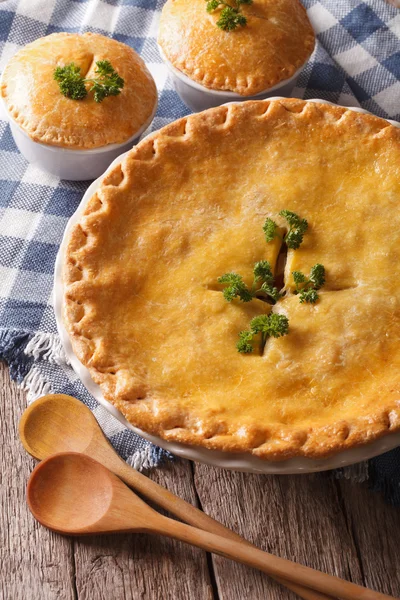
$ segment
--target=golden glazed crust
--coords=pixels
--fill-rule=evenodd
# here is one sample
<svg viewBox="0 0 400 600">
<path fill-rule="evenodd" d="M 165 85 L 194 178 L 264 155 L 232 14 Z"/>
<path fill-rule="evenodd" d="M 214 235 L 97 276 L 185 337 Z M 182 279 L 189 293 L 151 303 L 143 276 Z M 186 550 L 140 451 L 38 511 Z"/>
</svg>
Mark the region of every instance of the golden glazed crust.
<svg viewBox="0 0 400 600">
<path fill-rule="evenodd" d="M 314 48 L 315 36 L 305 10 L 298 0 L 254 0 L 253 5 L 242 5 L 241 9 L 247 20 L 247 25 L 227 33 L 216 26 L 220 13 L 220 9 L 208 14 L 204 0 L 167 0 L 162 12 L 158 37 L 158 41 L 167 59 L 178 69 L 200 84 L 211 89 L 232 91 L 244 96 L 250 96 L 263 91 L 292 76 L 308 59 Z"/>
<path fill-rule="evenodd" d="M 6 66 L 2 79 L 1 94 L 12 117 L 35 142 L 75 149 L 88 149 L 127 141 L 151 117 L 157 98 L 156 86 L 142 59 L 128 46 L 104 36 L 92 33 L 78 34 L 56 33 L 37 40 L 18 51 Z M 100 60 L 109 60 L 118 73 L 125 81 L 125 85 L 119 96 L 105 98 L 101 103 L 95 103 L 92 93 L 82 100 L 74 100 L 67 98 L 60 93 L 59 86 L 53 77 L 55 68 L 73 62 L 81 68 L 81 74 L 86 77 L 94 77 L 95 63 Z"/>
<path fill-rule="evenodd" d="M 65 259 L 65 322 L 75 352 L 107 397 L 132 424 L 166 439 L 228 451 L 245 451 L 266 459 L 282 459 L 298 455 L 319 457 L 361 444 L 400 429 L 400 297 L 398 292 L 400 233 L 400 131 L 383 120 L 338 107 L 289 99 L 226 105 L 171 123 L 139 144 L 102 182 L 71 234 Z M 289 335 L 268 341 L 263 355 L 241 355 L 235 347 L 239 330 L 246 328 L 252 316 L 270 311 L 272 306 L 260 301 L 226 303 L 216 280 L 227 271 L 239 272 L 250 282 L 253 262 L 267 258 L 275 270 L 280 242 L 265 244 L 262 228 L 266 216 L 279 220 L 277 213 L 286 207 L 309 220 L 309 229 L 299 250 L 288 252 L 285 278 L 287 295 L 271 309 L 289 316 Z M 325 265 L 327 280 L 316 305 L 301 304 L 293 292 L 292 270 L 307 272 L 316 261 Z"/>
</svg>

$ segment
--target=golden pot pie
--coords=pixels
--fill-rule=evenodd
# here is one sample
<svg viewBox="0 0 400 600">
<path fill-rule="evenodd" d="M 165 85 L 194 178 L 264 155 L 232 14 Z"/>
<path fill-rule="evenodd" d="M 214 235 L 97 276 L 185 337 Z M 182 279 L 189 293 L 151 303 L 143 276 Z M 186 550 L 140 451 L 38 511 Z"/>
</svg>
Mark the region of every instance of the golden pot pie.
<svg viewBox="0 0 400 600">
<path fill-rule="evenodd" d="M 298 0 L 255 0 L 251 5 L 241 5 L 240 9 L 247 21 L 246 26 L 239 26 L 233 31 L 223 31 L 216 25 L 221 16 L 222 5 L 211 13 L 207 13 L 205 0 L 167 0 L 162 11 L 157 42 L 172 65 L 196 82 L 210 89 L 231 91 L 244 96 L 251 96 L 263 91 L 291 77 L 309 58 L 314 48 L 315 38 L 313 30 L 305 9 Z"/>
<path fill-rule="evenodd" d="M 126 142 L 145 124 L 153 112 L 157 99 L 157 90 L 153 79 L 139 55 L 130 47 L 113 39 L 94 33 L 76 34 L 61 32 L 38 39 L 19 50 L 9 62 L 4 70 L 0 92 L 11 116 L 35 142 L 75 149 L 87 149 Z M 54 69 L 73 63 L 80 68 L 80 74 L 86 78 L 96 78 L 96 61 L 108 60 L 125 82 L 120 95 L 107 97 L 101 102 L 96 102 L 92 93 L 82 100 L 74 100 L 61 94 L 58 82 L 54 78 Z"/>
<path fill-rule="evenodd" d="M 64 268 L 64 318 L 75 352 L 107 397 L 133 425 L 163 438 L 220 450 L 251 453 L 262 458 L 276 460 L 295 456 L 322 457 L 372 440 L 400 429 L 400 296 L 397 289 L 400 275 L 400 130 L 381 119 L 339 107 L 290 99 L 232 104 L 180 119 L 146 138 L 105 176 L 98 191 L 90 200 L 69 239 Z M 262 228 L 267 216 L 286 226 L 277 214 L 283 209 L 293 210 L 310 224 L 299 250 L 288 250 L 284 275 L 286 294 L 274 306 L 260 300 L 226 302 L 216 279 L 226 272 L 238 272 L 250 283 L 254 262 L 267 259 L 275 272 L 282 249 L 279 237 L 267 245 Z M 241 354 L 235 349 L 239 331 L 247 328 L 251 318 L 271 311 L 288 316 L 290 332 L 284 337 L 267 339 L 263 354 Z M 294 293 L 293 270 L 308 273 L 315 262 L 325 265 L 326 281 L 315 304 L 302 304 Z"/>
</svg>

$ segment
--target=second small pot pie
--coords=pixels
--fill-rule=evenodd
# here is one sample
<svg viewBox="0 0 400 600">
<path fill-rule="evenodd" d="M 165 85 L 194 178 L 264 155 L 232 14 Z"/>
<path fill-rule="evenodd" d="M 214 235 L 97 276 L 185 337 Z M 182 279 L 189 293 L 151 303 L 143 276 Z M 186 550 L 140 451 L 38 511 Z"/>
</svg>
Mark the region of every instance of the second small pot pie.
<svg viewBox="0 0 400 600">
<path fill-rule="evenodd" d="M 166 57 L 172 65 L 196 82 L 210 89 L 231 91 L 244 96 L 252 96 L 264 91 L 289 78 L 305 63 L 312 53 L 315 43 L 314 33 L 304 8 L 298 0 L 255 0 L 251 5 L 241 5 L 241 10 L 247 21 L 246 25 L 237 27 L 234 31 L 223 31 L 217 25 L 223 5 L 211 13 L 207 13 L 205 0 L 167 0 L 162 12 L 158 37 L 158 42 Z"/>
<path fill-rule="evenodd" d="M 271 101 L 236 103 L 184 118 L 167 126 L 142 141 L 118 166 L 108 173 L 71 232 L 64 267 L 64 319 L 75 352 L 107 397 L 134 426 L 167 439 L 227 451 L 248 452 L 265 459 L 282 459 L 295 456 L 322 457 L 400 430 L 400 296 L 398 291 L 400 236 L 400 130 L 378 118 L 339 107 L 290 99 Z M 217 278 L 227 272 L 238 272 L 250 284 L 254 262 L 268 259 L 275 273 L 282 243 L 278 237 L 268 244 L 261 229 L 267 216 L 286 226 L 277 214 L 289 208 L 310 223 L 300 248 L 288 251 L 284 277 L 286 293 L 274 306 L 260 300 L 247 303 L 225 300 Z M 289 334 L 268 340 L 262 354 L 240 354 L 235 347 L 239 332 L 247 328 L 251 317 L 268 313 L 284 314 L 289 320 Z M 326 281 L 315 304 L 302 304 L 294 293 L 293 270 L 308 273 L 315 262 L 325 265 Z"/>
<path fill-rule="evenodd" d="M 157 90 L 153 79 L 139 55 L 130 47 L 113 39 L 94 33 L 77 34 L 64 32 L 54 34 L 38 39 L 19 50 L 7 65 L 2 77 L 1 95 L 12 118 L 35 142 L 72 149 L 89 149 L 115 144 L 122 144 L 131 138 L 152 115 L 157 99 Z M 61 94 L 58 82 L 54 80 L 54 69 L 73 63 L 80 68 L 81 75 L 87 78 L 95 77 L 96 61 L 109 61 L 125 82 L 120 95 L 107 97 L 100 103 L 96 102 L 92 93 L 82 100 L 74 100 Z"/>
</svg>

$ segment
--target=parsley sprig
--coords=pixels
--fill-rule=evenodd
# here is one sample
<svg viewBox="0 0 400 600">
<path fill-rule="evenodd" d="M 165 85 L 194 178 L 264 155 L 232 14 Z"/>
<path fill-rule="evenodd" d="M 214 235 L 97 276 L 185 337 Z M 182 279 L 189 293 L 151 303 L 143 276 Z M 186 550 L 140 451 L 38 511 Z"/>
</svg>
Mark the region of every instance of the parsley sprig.
<svg viewBox="0 0 400 600">
<path fill-rule="evenodd" d="M 303 240 L 304 235 L 308 228 L 308 223 L 306 219 L 300 217 L 294 212 L 287 210 L 283 210 L 278 213 L 279 215 L 285 218 L 289 226 L 289 228 L 283 239 L 288 248 L 295 249 L 299 248 Z M 271 218 L 267 218 L 263 227 L 266 241 L 268 242 L 272 241 L 275 237 L 280 237 L 278 226 Z"/>
<path fill-rule="evenodd" d="M 54 72 L 54 78 L 59 84 L 60 92 L 65 96 L 72 99 L 77 100 L 83 99 L 88 95 L 89 91 L 93 92 L 95 101 L 99 103 L 103 101 L 105 97 L 119 95 L 124 85 L 124 79 L 120 77 L 108 60 L 101 60 L 96 62 L 96 67 L 95 72 L 96 78 L 85 78 L 81 75 L 80 68 L 72 62 L 62 67 L 57 67 Z M 87 85 L 85 84 L 89 84 L 89 90 Z"/>
<path fill-rule="evenodd" d="M 300 271 L 293 271 L 292 274 L 296 288 L 295 293 L 299 295 L 300 303 L 308 303 L 315 304 L 319 298 L 317 291 L 325 284 L 325 269 L 322 264 L 316 263 L 310 270 L 309 278 Z"/>
<path fill-rule="evenodd" d="M 272 272 L 271 267 L 269 262 L 265 260 L 255 263 L 253 271 L 254 273 L 254 280 L 253 287 L 257 287 L 257 285 L 261 280 L 262 284 L 259 289 L 254 292 L 254 294 L 257 298 L 260 295 L 267 295 L 271 300 L 274 305 L 281 297 L 279 290 L 273 285 L 274 281 L 274 276 Z"/>
<path fill-rule="evenodd" d="M 216 24 L 219 28 L 225 31 L 231 31 L 235 29 L 239 26 L 245 26 L 247 23 L 247 19 L 241 12 L 241 5 L 251 5 L 254 0 L 231 0 L 234 2 L 234 6 L 222 0 L 206 0 L 207 3 L 206 8 L 209 13 L 213 12 L 221 6 L 223 7 L 221 11 L 220 16 Z"/>
<path fill-rule="evenodd" d="M 242 276 L 233 272 L 226 273 L 218 278 L 218 282 L 223 284 L 227 284 L 223 291 L 224 298 L 229 302 L 238 297 L 242 302 L 248 302 L 252 300 L 253 296 L 245 282 L 243 280 Z"/>
<path fill-rule="evenodd" d="M 268 315 L 262 315 L 254 317 L 250 323 L 250 329 L 239 332 L 239 340 L 236 345 L 237 349 L 240 353 L 248 354 L 253 352 L 254 348 L 253 343 L 255 336 L 259 335 L 259 345 L 260 353 L 262 353 L 268 338 L 271 337 L 278 338 L 287 334 L 289 329 L 289 322 L 286 316 L 280 314 L 272 313 Z"/>
<path fill-rule="evenodd" d="M 255 263 L 253 270 L 254 277 L 252 286 L 249 288 L 243 280 L 242 276 L 234 272 L 226 273 L 218 278 L 218 283 L 227 284 L 223 291 L 224 298 L 229 302 L 236 298 L 240 299 L 243 302 L 248 302 L 255 298 L 268 296 L 272 301 L 274 305 L 281 295 L 277 288 L 273 285 L 274 281 L 274 277 L 272 272 L 270 262 L 263 260 Z"/>
</svg>

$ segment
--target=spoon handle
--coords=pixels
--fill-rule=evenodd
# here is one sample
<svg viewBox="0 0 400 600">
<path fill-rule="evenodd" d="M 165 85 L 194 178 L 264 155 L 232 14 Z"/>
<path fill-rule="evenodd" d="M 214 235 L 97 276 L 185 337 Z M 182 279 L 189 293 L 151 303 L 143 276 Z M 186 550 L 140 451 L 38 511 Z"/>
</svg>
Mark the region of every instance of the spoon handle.
<svg viewBox="0 0 400 600">
<path fill-rule="evenodd" d="M 142 474 L 130 467 L 118 457 L 114 454 L 112 466 L 110 463 L 110 456 L 107 457 L 107 465 L 116 474 L 128 485 L 165 510 L 192 526 L 203 530 L 249 546 L 254 547 L 252 544 L 237 534 L 189 503 L 177 496 Z M 270 574 L 274 579 L 292 591 L 304 600 L 331 600 L 331 598 L 322 593 L 301 586 L 286 580 L 277 576 Z"/>
<path fill-rule="evenodd" d="M 379 593 L 358 585 L 324 573 L 285 559 L 277 557 L 252 546 L 216 535 L 173 520 L 158 514 L 158 518 L 153 527 L 147 531 L 151 533 L 157 533 L 168 536 L 236 561 L 258 569 L 275 577 L 286 579 L 298 584 L 344 600 L 394 600 L 392 596 Z"/>
</svg>

